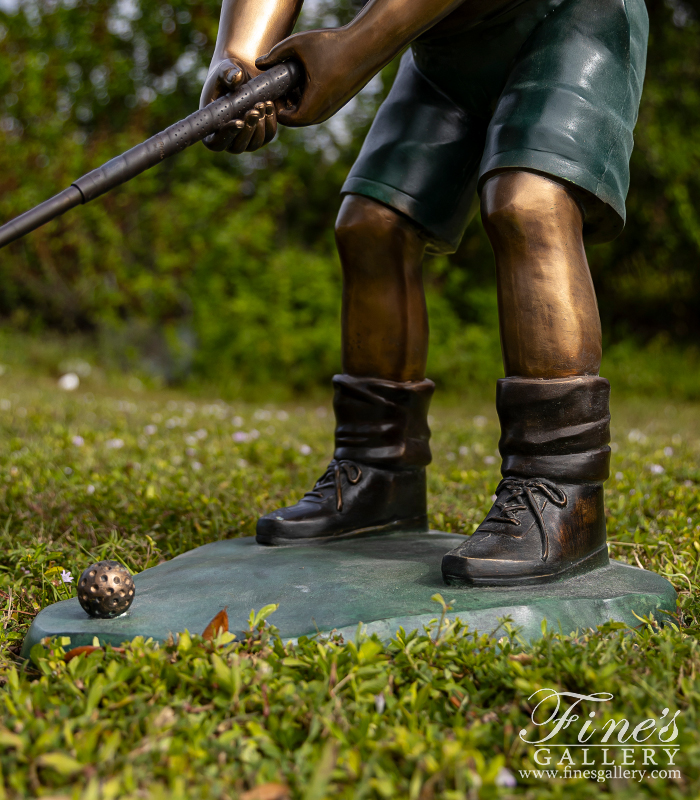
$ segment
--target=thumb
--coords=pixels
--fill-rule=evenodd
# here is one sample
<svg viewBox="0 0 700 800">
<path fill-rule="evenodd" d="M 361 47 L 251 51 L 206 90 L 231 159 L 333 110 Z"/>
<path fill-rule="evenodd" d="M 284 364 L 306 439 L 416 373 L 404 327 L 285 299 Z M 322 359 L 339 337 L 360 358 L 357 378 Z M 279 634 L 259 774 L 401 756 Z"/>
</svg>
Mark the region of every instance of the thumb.
<svg viewBox="0 0 700 800">
<path fill-rule="evenodd" d="M 255 64 L 258 69 L 265 70 L 283 61 L 296 54 L 293 46 L 286 41 L 282 41 L 277 45 L 267 54 L 256 59 Z"/>
<path fill-rule="evenodd" d="M 236 88 L 243 81 L 245 76 L 239 66 L 229 59 L 224 59 L 219 65 L 217 71 L 217 81 L 230 89 Z"/>
</svg>

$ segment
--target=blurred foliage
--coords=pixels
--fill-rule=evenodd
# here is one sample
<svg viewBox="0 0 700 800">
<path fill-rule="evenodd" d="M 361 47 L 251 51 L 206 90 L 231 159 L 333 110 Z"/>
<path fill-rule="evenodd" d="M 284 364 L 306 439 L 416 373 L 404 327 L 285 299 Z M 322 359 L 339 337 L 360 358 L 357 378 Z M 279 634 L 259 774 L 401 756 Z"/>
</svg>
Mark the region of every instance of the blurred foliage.
<svg viewBox="0 0 700 800">
<path fill-rule="evenodd" d="M 339 203 L 338 190 L 396 70 L 391 64 L 359 97 L 327 124 L 308 130 L 282 130 L 277 140 L 261 152 L 242 156 L 214 155 L 199 145 L 93 203 L 72 212 L 2 251 L 0 262 L 0 316 L 16 330 L 82 332 L 99 339 L 103 357 L 172 382 L 190 375 L 217 381 L 238 392 L 277 381 L 299 391 L 326 380 L 339 366 L 340 273 L 331 232 Z M 7 220 L 64 188 L 75 178 L 196 109 L 218 27 L 219 0 L 61 0 L 18 0 L 15 9 L 5 0 L 0 16 L 0 219 Z M 651 38 L 648 74 L 635 149 L 627 231 L 615 242 L 589 251 L 607 339 L 614 342 L 633 337 L 661 348 L 667 339 L 690 344 L 700 330 L 700 280 L 696 266 L 700 252 L 699 186 L 700 46 L 697 0 L 684 5 L 650 0 Z M 431 377 L 451 389 L 492 382 L 500 371 L 492 254 L 480 225 L 474 223 L 454 257 L 429 260 L 426 271 L 432 324 Z M 304 27 L 345 23 L 358 7 L 354 0 L 320 0 L 300 21 Z"/>
</svg>

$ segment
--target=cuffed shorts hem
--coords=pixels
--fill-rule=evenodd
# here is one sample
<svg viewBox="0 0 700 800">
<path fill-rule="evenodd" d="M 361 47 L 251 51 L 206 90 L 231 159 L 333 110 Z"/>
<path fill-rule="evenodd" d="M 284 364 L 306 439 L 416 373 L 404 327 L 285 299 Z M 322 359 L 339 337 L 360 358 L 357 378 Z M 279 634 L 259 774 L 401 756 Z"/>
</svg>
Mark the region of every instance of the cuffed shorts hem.
<svg viewBox="0 0 700 800">
<path fill-rule="evenodd" d="M 645 67 L 648 20 L 643 0 L 524 0 L 511 11 L 462 34 L 438 41 L 419 41 L 404 55 L 395 83 L 379 111 L 341 192 L 365 195 L 391 207 L 411 218 L 422 228 L 433 252 L 447 253 L 456 251 L 474 207 L 473 199 L 489 177 L 503 171 L 530 171 L 564 184 L 576 198 L 584 211 L 584 236 L 588 242 L 608 241 L 620 233 L 625 224 L 625 201 L 629 183 L 629 162 Z"/>
<path fill-rule="evenodd" d="M 441 225 L 433 219 L 432 209 L 416 198 L 396 188 L 380 182 L 363 178 L 349 177 L 342 186 L 341 195 L 356 194 L 373 199 L 401 213 L 417 224 L 423 231 L 428 244 L 426 249 L 428 253 L 435 254 L 453 253 L 457 248 L 463 232 L 450 230 L 449 224 Z"/>
<path fill-rule="evenodd" d="M 479 195 L 487 180 L 497 174 L 512 171 L 524 171 L 536 173 L 562 184 L 570 191 L 584 208 L 584 224 L 583 233 L 587 244 L 610 241 L 620 234 L 624 228 L 626 219 L 625 205 L 618 191 L 600 182 L 599 177 L 584 167 L 556 154 L 533 150 L 522 150 L 500 154 L 489 159 L 482 167 L 478 185 Z"/>
</svg>

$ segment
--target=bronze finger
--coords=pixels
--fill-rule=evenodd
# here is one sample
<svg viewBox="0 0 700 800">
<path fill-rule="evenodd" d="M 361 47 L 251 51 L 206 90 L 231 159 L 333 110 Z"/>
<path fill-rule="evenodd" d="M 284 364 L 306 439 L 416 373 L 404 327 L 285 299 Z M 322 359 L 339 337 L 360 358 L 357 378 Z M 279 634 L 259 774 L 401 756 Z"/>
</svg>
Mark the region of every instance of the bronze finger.
<svg viewBox="0 0 700 800">
<path fill-rule="evenodd" d="M 227 149 L 231 154 L 240 154 L 246 150 L 254 134 L 259 118 L 259 113 L 254 109 L 245 115 L 243 127 Z"/>
<path fill-rule="evenodd" d="M 220 152 L 227 150 L 236 137 L 239 132 L 244 128 L 244 124 L 242 120 L 236 119 L 224 126 L 217 132 L 204 139 L 204 143 L 207 148 L 215 152 Z"/>
<path fill-rule="evenodd" d="M 247 148 L 248 151 L 253 151 L 258 149 L 265 144 L 265 121 L 263 116 L 258 122 Z"/>
<path fill-rule="evenodd" d="M 272 101 L 268 101 L 265 105 L 265 117 L 264 121 L 265 129 L 265 144 L 269 143 L 275 136 L 277 132 L 277 121 L 275 105 Z"/>
</svg>

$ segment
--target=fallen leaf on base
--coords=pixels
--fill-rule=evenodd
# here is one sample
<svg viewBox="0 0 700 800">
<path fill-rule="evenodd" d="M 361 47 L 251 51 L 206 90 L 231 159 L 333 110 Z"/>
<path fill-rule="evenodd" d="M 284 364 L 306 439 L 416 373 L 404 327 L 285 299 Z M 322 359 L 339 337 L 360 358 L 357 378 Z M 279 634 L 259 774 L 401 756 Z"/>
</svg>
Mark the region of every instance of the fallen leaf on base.
<svg viewBox="0 0 700 800">
<path fill-rule="evenodd" d="M 206 627 L 202 635 L 204 640 L 210 641 L 216 637 L 220 632 L 228 632 L 229 628 L 229 622 L 226 607 L 216 615 Z"/>
<path fill-rule="evenodd" d="M 289 800 L 290 796 L 289 788 L 285 784 L 275 783 L 268 783 L 257 786 L 239 796 L 241 800 Z"/>
<path fill-rule="evenodd" d="M 90 654 L 96 651 L 104 652 L 104 648 L 90 645 L 78 646 L 65 653 L 64 659 L 67 663 L 76 657 L 82 654 Z M 111 648 L 114 652 L 123 653 L 125 652 L 124 648 L 118 647 L 114 648 Z"/>
</svg>

